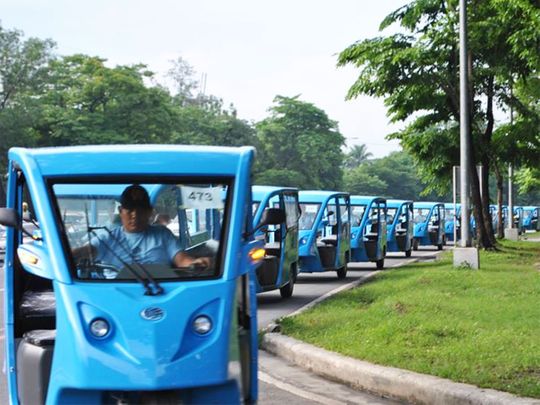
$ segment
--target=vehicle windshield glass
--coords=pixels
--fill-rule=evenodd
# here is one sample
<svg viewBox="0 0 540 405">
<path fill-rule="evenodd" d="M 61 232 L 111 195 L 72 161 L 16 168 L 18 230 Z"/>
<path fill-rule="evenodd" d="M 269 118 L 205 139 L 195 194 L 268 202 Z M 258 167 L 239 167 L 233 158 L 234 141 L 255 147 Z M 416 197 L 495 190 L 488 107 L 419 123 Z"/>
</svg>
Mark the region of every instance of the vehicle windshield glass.
<svg viewBox="0 0 540 405">
<path fill-rule="evenodd" d="M 141 179 L 140 183 L 113 184 L 109 183 L 55 183 L 52 187 L 67 244 L 75 266 L 73 270 L 74 277 L 83 280 L 116 281 L 137 280 L 152 278 L 158 280 L 193 279 L 219 276 L 222 229 L 227 217 L 226 203 L 229 186 L 221 179 L 215 182 L 196 183 L 186 182 L 149 183 Z"/>
<path fill-rule="evenodd" d="M 532 215 L 532 211 L 528 210 L 523 210 L 523 218 L 525 219 Z"/>
<path fill-rule="evenodd" d="M 318 212 L 321 205 L 320 203 L 301 203 L 299 204 L 301 211 L 301 215 L 299 219 L 299 230 L 305 230 L 312 229 L 315 220 Z"/>
<path fill-rule="evenodd" d="M 394 220 L 397 210 L 397 208 L 387 208 L 387 218 L 386 222 L 389 224 L 393 224 Z"/>
<path fill-rule="evenodd" d="M 260 201 L 253 201 L 252 206 L 252 215 L 255 216 L 259 207 L 260 203 Z"/>
<path fill-rule="evenodd" d="M 427 222 L 431 210 L 428 208 L 415 208 L 414 211 L 414 223 L 416 224 L 423 223 Z"/>
<path fill-rule="evenodd" d="M 453 219 L 454 215 L 454 209 L 452 208 L 446 208 L 445 210 L 446 218 Z"/>
<path fill-rule="evenodd" d="M 351 205 L 351 225 L 354 226 L 360 226 L 366 206 L 367 205 Z"/>
</svg>

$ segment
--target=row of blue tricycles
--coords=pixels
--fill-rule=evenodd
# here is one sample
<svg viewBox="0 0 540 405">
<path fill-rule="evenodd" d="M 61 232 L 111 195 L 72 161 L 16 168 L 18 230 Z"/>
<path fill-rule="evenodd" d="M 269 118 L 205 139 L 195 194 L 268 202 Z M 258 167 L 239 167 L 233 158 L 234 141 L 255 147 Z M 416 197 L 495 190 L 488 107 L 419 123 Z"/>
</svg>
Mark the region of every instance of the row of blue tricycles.
<svg viewBox="0 0 540 405">
<path fill-rule="evenodd" d="M 508 215 L 509 209 L 507 205 L 503 205 L 500 213 L 497 205 L 491 204 L 489 207 L 494 232 L 496 233 L 500 220 L 504 228 L 508 228 L 510 219 L 513 221 L 513 227 L 517 229 L 519 234 L 523 234 L 528 231 L 540 231 L 540 206 L 513 206 L 513 216 Z M 445 225 L 446 240 L 454 241 L 457 236 L 458 240 L 460 236 L 461 204 L 445 203 L 446 218 L 448 218 Z M 474 218 L 471 214 L 469 230 L 473 239 L 476 234 L 476 223 Z"/>
<path fill-rule="evenodd" d="M 278 289 L 283 297 L 291 297 L 299 272 L 335 271 L 340 279 L 346 276 L 348 262 L 370 261 L 383 269 L 386 252 L 403 252 L 407 256 L 420 245 L 434 245 L 441 249 L 445 242 L 445 208 L 443 203 L 417 203 L 374 197 L 352 196 L 344 192 L 302 191 L 289 187 L 251 186 L 254 149 L 168 145 L 125 145 L 33 149 L 13 148 L 9 151 L 7 206 L 0 209 L 0 224 L 6 226 L 4 278 L 5 369 L 10 404 L 100 404 L 249 403 L 257 400 L 257 293 Z"/>
</svg>

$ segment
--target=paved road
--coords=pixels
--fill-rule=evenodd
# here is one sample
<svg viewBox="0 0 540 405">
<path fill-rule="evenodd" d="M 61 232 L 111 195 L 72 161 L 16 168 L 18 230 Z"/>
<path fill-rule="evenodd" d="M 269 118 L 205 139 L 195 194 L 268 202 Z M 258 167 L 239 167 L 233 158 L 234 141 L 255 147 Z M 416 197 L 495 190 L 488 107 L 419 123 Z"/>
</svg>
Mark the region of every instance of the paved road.
<svg viewBox="0 0 540 405">
<path fill-rule="evenodd" d="M 289 402 L 295 404 L 308 404 L 319 403 L 332 405 L 341 403 L 362 404 L 394 404 L 395 402 L 358 392 L 339 384 L 327 381 L 310 373 L 292 367 L 282 360 L 260 351 L 259 382 L 259 404 L 281 404 Z M 258 295 L 258 324 L 260 329 L 265 327 L 274 320 L 293 312 L 319 297 L 339 287 L 365 277 L 375 271 L 374 263 L 354 263 L 349 270 L 346 278 L 342 280 L 337 279 L 336 273 L 325 273 L 301 274 L 298 278 L 292 298 L 285 300 L 281 299 L 278 290 Z M 390 268 L 399 266 L 415 260 L 426 260 L 433 256 L 436 250 L 425 248 L 417 252 L 413 252 L 412 258 L 406 258 L 401 254 L 390 255 L 386 260 L 385 267 Z M 4 374 L 0 372 L 0 404 L 7 404 L 7 390 Z M 3 327 L 0 326 L 0 364 L 4 364 L 4 350 L 3 346 L 4 336 Z M 3 308 L 4 291 L 2 282 L 0 288 L 0 301 Z M 0 252 L 0 268 L 3 267 L 3 252 Z M 3 325 L 3 310 L 0 316 Z M 0 278 L 3 280 L 3 273 Z"/>
</svg>

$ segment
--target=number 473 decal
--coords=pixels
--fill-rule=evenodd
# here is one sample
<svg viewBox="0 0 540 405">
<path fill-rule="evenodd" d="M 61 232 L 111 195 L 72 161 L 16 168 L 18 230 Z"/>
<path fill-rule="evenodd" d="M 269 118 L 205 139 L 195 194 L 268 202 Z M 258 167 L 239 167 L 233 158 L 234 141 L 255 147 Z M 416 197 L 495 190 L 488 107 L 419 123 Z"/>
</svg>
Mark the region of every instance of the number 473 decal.
<svg viewBox="0 0 540 405">
<path fill-rule="evenodd" d="M 182 186 L 181 189 L 183 206 L 184 208 L 203 209 L 219 209 L 224 207 L 223 194 L 223 187 L 196 187 Z"/>
</svg>

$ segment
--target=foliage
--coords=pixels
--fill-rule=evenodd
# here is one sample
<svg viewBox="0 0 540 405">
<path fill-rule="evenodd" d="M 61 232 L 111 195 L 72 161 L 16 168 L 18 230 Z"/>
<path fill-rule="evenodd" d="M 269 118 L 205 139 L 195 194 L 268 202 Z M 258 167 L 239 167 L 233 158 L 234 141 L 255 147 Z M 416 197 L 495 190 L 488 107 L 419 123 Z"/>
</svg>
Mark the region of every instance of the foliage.
<svg viewBox="0 0 540 405">
<path fill-rule="evenodd" d="M 275 104 L 270 110 L 272 116 L 256 124 L 260 150 L 256 178 L 256 183 L 270 182 L 277 185 L 274 180 L 286 181 L 289 185 L 292 179 L 297 179 L 296 187 L 307 189 L 337 189 L 341 188 L 343 155 L 340 148 L 344 145 L 344 138 L 338 131 L 337 123 L 329 119 L 325 112 L 310 103 L 300 101 L 298 96 L 294 97 L 277 96 L 274 100 Z M 287 180 L 288 175 L 292 176 Z"/>
<path fill-rule="evenodd" d="M 355 195 L 365 195 L 388 196 L 388 184 L 379 178 L 377 174 L 372 174 L 371 165 L 367 164 L 363 164 L 345 172 L 344 177 L 344 189 L 348 192 Z"/>
<path fill-rule="evenodd" d="M 377 195 L 390 198 L 412 200 L 434 200 L 451 201 L 451 195 L 446 188 L 442 194 L 432 193 L 420 179 L 419 169 L 415 166 L 412 157 L 407 153 L 402 151 L 400 152 L 394 152 L 387 156 L 379 159 L 373 159 L 366 162 L 351 170 L 345 170 L 344 177 L 344 189 L 354 194 L 363 195 Z"/>
<path fill-rule="evenodd" d="M 346 154 L 344 164 L 344 168 L 348 169 L 352 169 L 367 161 L 370 157 L 374 156 L 369 151 L 368 153 L 366 144 L 359 145 L 354 145 L 352 149 Z"/>
<path fill-rule="evenodd" d="M 353 98 L 363 94 L 384 98 L 392 122 L 409 120 L 405 130 L 390 135 L 389 139 L 399 139 L 405 150 L 411 154 L 430 190 L 441 191 L 448 188 L 453 166 L 459 164 L 459 141 L 458 132 L 459 113 L 458 2 L 454 0 L 415 0 L 388 15 L 381 25 L 381 30 L 398 23 L 404 32 L 358 41 L 340 53 L 339 65 L 351 64 L 359 68 L 359 76 L 348 92 L 348 97 Z M 492 168 L 492 157 L 498 153 L 493 141 L 495 123 L 494 110 L 496 105 L 504 108 L 512 105 L 517 113 L 525 117 L 525 111 L 533 112 L 526 117 L 527 125 L 520 119 L 515 119 L 514 128 L 522 124 L 522 131 L 512 130 L 513 135 L 534 149 L 530 154 L 538 154 L 538 126 L 534 127 L 534 109 L 529 108 L 523 97 L 520 101 L 511 90 L 512 86 L 526 88 L 532 77 L 537 76 L 540 57 L 538 50 L 538 33 L 540 29 L 540 9 L 535 0 L 476 0 L 469 8 L 469 33 L 470 63 L 472 67 L 471 98 L 471 118 L 473 162 Z M 473 202 L 480 204 L 478 180 L 473 178 Z M 511 156 L 500 157 L 504 161 L 514 160 L 524 148 L 515 148 Z M 484 203 L 489 200 L 486 186 Z M 525 139 L 525 128 L 532 129 Z M 487 173 L 482 183 L 488 184 Z M 537 139 L 532 144 L 526 140 Z"/>
</svg>

